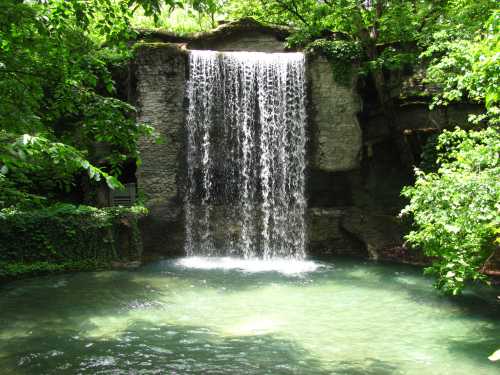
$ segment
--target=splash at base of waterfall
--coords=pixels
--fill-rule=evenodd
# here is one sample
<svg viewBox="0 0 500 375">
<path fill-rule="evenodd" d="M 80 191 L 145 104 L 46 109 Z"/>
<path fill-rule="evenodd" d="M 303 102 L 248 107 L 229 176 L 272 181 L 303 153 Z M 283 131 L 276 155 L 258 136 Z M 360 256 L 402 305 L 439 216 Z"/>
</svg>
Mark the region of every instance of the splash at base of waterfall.
<svg viewBox="0 0 500 375">
<path fill-rule="evenodd" d="M 207 270 L 236 270 L 249 273 L 268 272 L 275 272 L 287 275 L 298 275 L 315 271 L 324 266 L 312 261 L 281 258 L 277 258 L 269 260 L 255 259 L 247 259 L 227 257 L 187 257 L 176 260 L 175 265 L 182 267 L 189 268 Z"/>
</svg>

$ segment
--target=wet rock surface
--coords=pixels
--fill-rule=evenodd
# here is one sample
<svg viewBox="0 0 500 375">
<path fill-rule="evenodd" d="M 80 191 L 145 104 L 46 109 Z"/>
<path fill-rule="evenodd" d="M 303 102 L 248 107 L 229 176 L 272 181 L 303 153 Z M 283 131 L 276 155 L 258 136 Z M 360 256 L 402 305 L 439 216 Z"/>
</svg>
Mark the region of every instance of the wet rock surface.
<svg viewBox="0 0 500 375">
<path fill-rule="evenodd" d="M 353 79 L 351 85 L 340 85 L 335 82 L 330 64 L 323 56 L 307 55 L 308 98 L 307 103 L 306 194 L 309 208 L 306 213 L 308 253 L 312 255 L 333 254 L 420 264 L 427 262 L 417 251 L 405 249 L 403 235 L 406 229 L 396 217 L 405 203 L 400 194 L 402 187 L 412 183 L 412 171 L 402 163 L 390 129 L 375 98 L 373 84 L 369 80 L 357 81 Z M 145 196 L 151 214 L 141 222 L 145 252 L 169 255 L 183 255 L 184 221 L 183 203 L 186 186 L 185 122 L 186 110 L 185 87 L 189 74 L 187 63 L 187 49 L 208 49 L 224 51 L 286 52 L 284 41 L 289 31 L 260 25 L 254 21 L 244 20 L 222 26 L 212 32 L 181 37 L 165 32 L 142 32 L 143 43 L 137 47 L 137 57 L 133 65 L 130 93 L 140 108 L 139 120 L 150 122 L 166 141 L 159 144 L 150 140 L 143 140 L 140 146 L 143 162 L 137 173 L 138 186 Z M 397 101 L 397 127 L 418 158 L 428 137 L 442 129 L 463 123 L 465 108 L 451 106 L 446 110 L 428 111 L 427 96 L 414 94 L 422 90 L 419 80 L 413 77 L 394 76 L 394 94 Z"/>
</svg>

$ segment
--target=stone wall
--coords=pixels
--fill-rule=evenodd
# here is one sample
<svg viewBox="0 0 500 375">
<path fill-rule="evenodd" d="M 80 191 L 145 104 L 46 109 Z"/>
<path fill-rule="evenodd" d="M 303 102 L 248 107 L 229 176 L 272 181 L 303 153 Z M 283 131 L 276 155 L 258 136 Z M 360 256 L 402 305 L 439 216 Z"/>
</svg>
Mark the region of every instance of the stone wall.
<svg viewBox="0 0 500 375">
<path fill-rule="evenodd" d="M 139 36 L 142 40 L 151 42 L 176 43 L 190 49 L 228 51 L 276 52 L 283 52 L 286 50 L 284 41 L 289 34 L 288 28 L 265 26 L 251 19 L 241 19 L 241 20 L 221 25 L 217 28 L 211 31 L 180 36 L 171 32 L 163 31 L 140 30 Z"/>
<path fill-rule="evenodd" d="M 309 114 L 311 127 L 311 153 L 310 168 L 327 172 L 335 172 L 351 170 L 358 168 L 361 160 L 362 135 L 357 116 L 361 109 L 361 102 L 356 90 L 356 82 L 354 81 L 348 86 L 337 83 L 334 78 L 332 68 L 327 59 L 320 55 L 309 55 L 308 60 L 308 70 L 310 98 Z"/>
<path fill-rule="evenodd" d="M 391 134 L 377 103 L 373 101 L 374 91 L 369 82 L 357 82 L 354 77 L 350 85 L 341 85 L 334 80 L 332 68 L 326 58 L 313 53 L 307 57 L 308 98 L 307 191 L 308 252 L 312 255 L 338 254 L 383 259 L 407 257 L 403 244 L 404 227 L 396 216 L 405 203 L 400 196 L 401 187 L 411 183 L 411 171 L 402 164 Z M 238 23 L 225 25 L 210 33 L 181 37 L 163 32 L 143 33 L 143 38 L 150 41 L 138 45 L 134 67 L 135 97 L 140 110 L 140 119 L 151 123 L 159 133 L 166 138 L 164 143 L 158 144 L 150 140 L 143 140 L 140 146 L 143 162 L 137 173 L 139 188 L 146 195 L 151 214 L 142 224 L 145 251 L 179 256 L 183 251 L 183 200 L 185 164 L 184 146 L 185 142 L 184 126 L 185 114 L 184 92 L 188 71 L 186 49 L 208 49 L 226 51 L 286 52 L 284 41 L 287 34 L 286 30 L 269 28 L 247 20 Z M 428 111 L 425 104 L 407 102 L 401 104 L 398 113 L 401 131 L 409 131 L 410 141 L 414 141 L 413 131 L 441 128 L 435 123 L 449 123 L 448 114 Z M 397 87 L 394 95 L 402 95 L 404 87 Z"/>
<path fill-rule="evenodd" d="M 349 172 L 360 168 L 362 149 L 362 134 L 357 114 L 361 111 L 361 101 L 356 89 L 356 82 L 354 78 L 350 85 L 339 84 L 334 78 L 332 67 L 324 56 L 310 53 L 307 57 L 309 96 L 308 114 L 309 132 L 307 182 L 308 212 L 307 216 L 308 232 L 308 253 L 316 255 L 350 255 L 368 257 L 367 249 L 363 242 L 342 228 L 341 223 L 348 207 L 353 205 L 353 194 L 354 188 Z"/>
<path fill-rule="evenodd" d="M 139 112 L 139 120 L 148 123 L 154 127 L 160 138 L 156 140 L 149 138 L 141 140 L 139 146 L 142 162 L 137 172 L 138 187 L 145 197 L 150 214 L 141 224 L 145 248 L 151 252 L 163 252 L 167 244 L 169 253 L 178 254 L 182 253 L 182 210 L 184 125 L 184 97 L 187 57 L 186 52 L 174 44 L 148 43 L 137 47 L 137 53 L 133 68 L 135 75 L 135 97 Z"/>
<path fill-rule="evenodd" d="M 207 49 L 221 51 L 237 51 L 260 52 L 268 52 L 272 53 L 284 51 L 284 44 L 272 36 L 263 32 L 255 31 L 255 32 L 237 35 L 232 35 L 222 38 L 218 38 L 209 42 L 205 41 L 199 41 L 188 43 L 188 49 L 200 49 L 204 50 Z"/>
</svg>

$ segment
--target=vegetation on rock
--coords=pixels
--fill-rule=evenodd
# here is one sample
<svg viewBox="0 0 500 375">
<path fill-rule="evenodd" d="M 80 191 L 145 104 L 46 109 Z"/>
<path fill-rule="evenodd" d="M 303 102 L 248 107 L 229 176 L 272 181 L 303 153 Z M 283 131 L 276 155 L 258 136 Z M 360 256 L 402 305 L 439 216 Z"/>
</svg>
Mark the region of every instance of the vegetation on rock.
<svg viewBox="0 0 500 375">
<path fill-rule="evenodd" d="M 141 256 L 142 245 L 138 227 L 138 219 L 147 212 L 143 207 L 134 207 L 128 208 L 120 207 L 98 208 L 86 206 L 77 206 L 66 204 L 57 204 L 46 208 L 25 210 L 11 208 L 0 210 L 0 279 L 5 279 L 29 275 L 67 270 L 85 270 L 106 267 L 114 260 L 135 260 Z M 118 247 L 124 236 L 127 237 L 125 243 Z"/>
<path fill-rule="evenodd" d="M 359 47 L 355 42 L 342 40 L 333 40 L 317 39 L 307 45 L 306 51 L 311 52 L 317 52 L 323 54 L 330 61 L 334 78 L 338 83 L 350 84 L 352 81 L 352 76 L 354 73 L 354 64 L 360 59 L 361 51 Z"/>
</svg>

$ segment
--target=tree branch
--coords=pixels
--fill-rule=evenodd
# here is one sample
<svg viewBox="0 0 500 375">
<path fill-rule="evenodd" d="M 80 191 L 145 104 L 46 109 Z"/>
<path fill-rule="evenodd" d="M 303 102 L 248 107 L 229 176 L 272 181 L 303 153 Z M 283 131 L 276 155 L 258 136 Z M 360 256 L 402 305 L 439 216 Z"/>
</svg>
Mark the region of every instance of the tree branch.
<svg viewBox="0 0 500 375">
<path fill-rule="evenodd" d="M 296 3 L 292 0 L 292 4 L 288 4 L 283 0 L 275 0 L 278 5 L 282 7 L 282 9 L 283 9 L 291 13 L 303 23 L 307 26 L 309 26 L 309 24 L 305 17 L 301 15 L 299 11 L 298 10 Z M 261 0 L 264 1 L 266 0 Z"/>
</svg>

